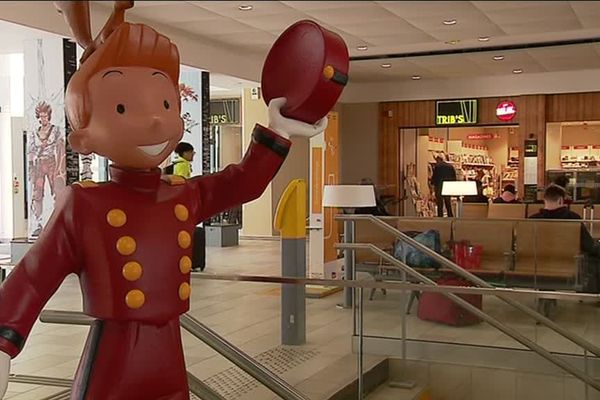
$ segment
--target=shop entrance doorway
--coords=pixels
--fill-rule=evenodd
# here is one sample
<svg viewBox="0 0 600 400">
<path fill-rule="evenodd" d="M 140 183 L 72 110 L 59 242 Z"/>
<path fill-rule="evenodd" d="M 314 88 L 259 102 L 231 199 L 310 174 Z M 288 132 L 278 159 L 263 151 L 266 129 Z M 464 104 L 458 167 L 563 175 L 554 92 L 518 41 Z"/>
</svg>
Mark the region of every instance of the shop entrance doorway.
<svg viewBox="0 0 600 400">
<path fill-rule="evenodd" d="M 518 148 L 519 126 L 498 126 L 449 128 L 431 128 L 399 129 L 400 158 L 399 163 L 401 171 L 400 193 L 405 195 L 402 208 L 404 215 L 435 216 L 435 203 L 433 199 L 433 189 L 430 184 L 436 157 L 441 156 L 454 167 L 458 180 L 476 180 L 481 182 L 482 195 L 487 199 L 492 199 L 499 195 L 504 187 L 509 184 L 519 187 L 518 169 L 520 160 Z"/>
</svg>

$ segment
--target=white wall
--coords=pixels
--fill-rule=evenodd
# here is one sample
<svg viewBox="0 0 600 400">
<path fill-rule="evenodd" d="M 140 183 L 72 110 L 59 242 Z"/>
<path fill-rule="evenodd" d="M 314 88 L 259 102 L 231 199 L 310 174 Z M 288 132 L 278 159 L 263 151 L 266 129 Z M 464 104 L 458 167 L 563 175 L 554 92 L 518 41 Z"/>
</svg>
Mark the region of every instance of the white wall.
<svg viewBox="0 0 600 400">
<path fill-rule="evenodd" d="M 377 183 L 378 137 L 378 113 L 379 107 L 377 103 L 361 103 L 359 104 L 343 104 L 340 109 L 340 139 L 341 183 L 346 184 L 358 184 L 362 178 L 370 178 Z"/>
<path fill-rule="evenodd" d="M 22 144 L 23 144 L 21 133 L 22 127 L 23 101 L 23 80 L 24 70 L 22 54 L 2 54 L 0 58 L 0 187 L 0 239 L 9 239 L 26 236 L 26 221 L 24 217 L 24 193 Z M 19 182 L 19 194 L 13 194 L 13 183 L 15 176 Z"/>
<path fill-rule="evenodd" d="M 0 112 L 0 239 L 11 239 L 13 232 L 13 213 L 12 190 L 12 159 L 11 155 L 12 147 L 11 121 L 10 114 L 6 112 Z"/>
<path fill-rule="evenodd" d="M 18 191 L 12 193 L 13 215 L 13 238 L 23 238 L 27 237 L 27 220 L 25 217 L 25 191 L 24 160 L 23 147 L 24 143 L 23 139 L 24 121 L 24 117 L 11 117 L 12 141 L 12 179 L 18 181 Z"/>
<path fill-rule="evenodd" d="M 561 162 L 562 130 L 561 123 L 548 123 L 546 126 L 546 169 L 561 169 Z"/>
<path fill-rule="evenodd" d="M 264 193 L 257 199 L 249 203 L 243 205 L 243 226 L 240 234 L 246 236 L 267 237 L 273 236 L 272 221 L 272 186 L 270 183 Z M 245 89 L 242 99 L 242 146 L 244 153 L 252 140 L 252 134 L 253 128 L 256 123 L 267 125 L 268 115 L 268 110 L 263 100 L 259 99 L 255 100 L 251 98 L 250 89 Z"/>
</svg>

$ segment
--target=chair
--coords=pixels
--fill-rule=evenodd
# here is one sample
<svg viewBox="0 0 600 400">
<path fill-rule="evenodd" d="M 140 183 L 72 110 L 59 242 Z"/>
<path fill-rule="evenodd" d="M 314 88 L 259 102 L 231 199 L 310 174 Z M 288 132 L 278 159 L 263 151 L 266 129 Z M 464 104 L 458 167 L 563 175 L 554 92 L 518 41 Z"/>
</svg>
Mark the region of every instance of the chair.
<svg viewBox="0 0 600 400">
<path fill-rule="evenodd" d="M 579 262 L 581 258 L 580 243 L 580 236 L 581 222 L 577 222 L 538 220 L 519 221 L 516 226 L 516 259 L 514 271 L 506 271 L 507 279 L 512 280 L 514 284 L 543 289 L 567 288 L 572 290 L 577 282 Z"/>
<path fill-rule="evenodd" d="M 527 204 L 512 204 L 492 203 L 489 205 L 487 219 L 522 219 L 526 217 Z"/>
<path fill-rule="evenodd" d="M 478 220 L 457 220 L 454 225 L 454 241 L 468 240 L 475 245 L 481 245 L 483 249 L 481 264 L 481 269 L 470 271 L 482 277 L 499 277 L 506 271 L 512 269 L 513 257 L 514 255 L 513 250 L 514 222 L 508 221 Z"/>
<path fill-rule="evenodd" d="M 544 205 L 543 203 L 528 203 L 527 206 L 527 218 L 539 212 L 540 212 L 541 209 L 543 209 Z"/>
<path fill-rule="evenodd" d="M 584 213 L 585 204 L 579 204 L 570 204 L 569 209 L 573 212 L 578 213 L 576 214 L 580 215 L 583 219 L 585 211 Z"/>
<path fill-rule="evenodd" d="M 463 207 L 462 218 L 467 219 L 483 219 L 487 218 L 488 212 L 488 203 L 463 203 Z"/>
</svg>

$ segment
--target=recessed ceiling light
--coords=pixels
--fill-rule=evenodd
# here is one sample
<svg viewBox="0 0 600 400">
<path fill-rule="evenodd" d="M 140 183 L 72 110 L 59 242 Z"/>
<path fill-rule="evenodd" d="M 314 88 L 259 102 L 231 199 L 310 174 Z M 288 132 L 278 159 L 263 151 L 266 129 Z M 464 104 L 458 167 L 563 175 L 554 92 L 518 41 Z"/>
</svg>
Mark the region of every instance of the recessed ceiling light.
<svg viewBox="0 0 600 400">
<path fill-rule="evenodd" d="M 451 45 L 455 45 L 459 43 L 461 41 L 459 40 L 449 40 L 451 41 L 447 41 L 444 43 Z"/>
<path fill-rule="evenodd" d="M 478 36 L 478 41 L 483 42 L 487 42 L 491 39 L 490 38 L 489 36 L 480 36 L 479 38 Z"/>
<path fill-rule="evenodd" d="M 444 19 L 443 24 L 448 26 L 453 25 L 454 25 L 458 22 L 457 21 L 456 19 L 448 19 L 450 20 L 445 20 Z"/>
<path fill-rule="evenodd" d="M 356 47 L 358 49 L 356 50 L 362 51 L 366 51 L 368 48 L 368 46 L 364 45 L 360 45 Z"/>
<path fill-rule="evenodd" d="M 524 71 L 521 69 L 513 69 L 512 73 L 513 72 L 515 74 L 520 74 Z"/>
<path fill-rule="evenodd" d="M 493 59 L 493 60 L 497 61 L 501 61 L 504 60 L 505 57 L 502 55 L 496 55 L 498 56 L 494 56 Z"/>
<path fill-rule="evenodd" d="M 410 78 L 413 80 L 421 80 L 421 76 L 417 75 L 414 75 Z"/>
<path fill-rule="evenodd" d="M 251 5 L 247 5 L 243 4 L 238 7 L 238 9 L 241 11 L 249 11 L 253 9 L 253 6 Z"/>
<path fill-rule="evenodd" d="M 389 63 L 384 63 L 380 65 L 382 66 L 380 67 L 385 68 L 391 68 L 392 65 Z"/>
</svg>

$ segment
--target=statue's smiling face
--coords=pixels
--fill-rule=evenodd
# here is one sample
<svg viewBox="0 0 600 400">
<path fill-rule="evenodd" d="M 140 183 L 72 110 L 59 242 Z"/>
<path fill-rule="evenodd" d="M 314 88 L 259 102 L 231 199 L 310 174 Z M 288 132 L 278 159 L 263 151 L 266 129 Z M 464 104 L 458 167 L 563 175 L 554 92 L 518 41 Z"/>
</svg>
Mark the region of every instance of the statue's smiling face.
<svg viewBox="0 0 600 400">
<path fill-rule="evenodd" d="M 91 116 L 88 124 L 84 129 L 74 132 L 78 137 L 71 138 L 71 144 L 75 150 L 85 154 L 93 152 L 108 158 L 121 167 L 144 169 L 157 167 L 173 150 L 183 135 L 183 122 L 180 115 L 178 92 L 170 77 L 161 71 L 145 67 L 114 67 L 99 72 L 90 79 L 88 87 Z"/>
</svg>

